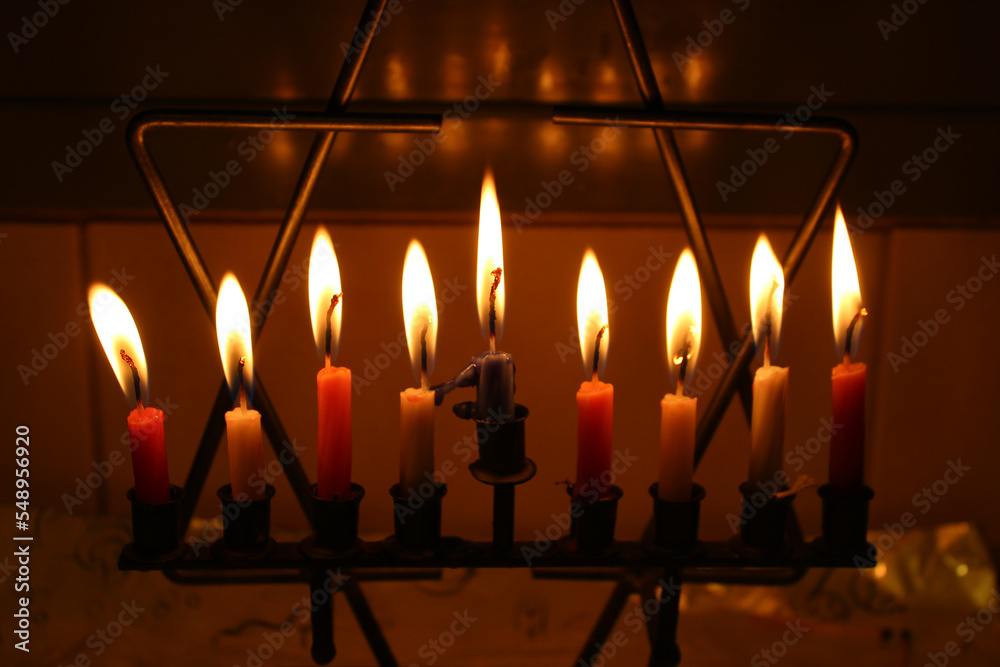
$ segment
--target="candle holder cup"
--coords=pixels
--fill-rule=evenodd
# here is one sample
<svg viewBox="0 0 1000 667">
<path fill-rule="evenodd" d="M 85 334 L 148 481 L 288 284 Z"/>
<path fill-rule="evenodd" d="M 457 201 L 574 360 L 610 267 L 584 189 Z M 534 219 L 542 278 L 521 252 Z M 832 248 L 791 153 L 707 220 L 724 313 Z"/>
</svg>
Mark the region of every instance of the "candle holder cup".
<svg viewBox="0 0 1000 667">
<path fill-rule="evenodd" d="M 570 529 L 570 550 L 581 555 L 593 556 L 598 555 L 612 555 L 616 552 L 614 535 L 616 523 L 618 503 L 623 494 L 622 488 L 612 485 L 607 496 L 594 499 L 574 495 L 574 487 L 570 486 L 566 488 L 572 499 L 570 509 L 571 524 Z"/>
<path fill-rule="evenodd" d="M 791 552 L 791 547 L 786 540 L 786 526 L 789 513 L 796 494 L 772 495 L 748 482 L 743 482 L 739 488 L 742 495 L 741 522 L 740 533 L 730 541 L 732 548 L 741 555 L 752 558 L 764 556 L 786 555 Z"/>
<path fill-rule="evenodd" d="M 212 544 L 213 554 L 220 558 L 232 560 L 250 560 L 267 557 L 276 549 L 276 543 L 270 536 L 270 516 L 271 500 L 275 493 L 275 488 L 268 484 L 265 488 L 264 498 L 253 500 L 243 497 L 234 499 L 230 483 L 219 488 L 217 494 L 222 503 L 223 523 L 223 538 Z"/>
<path fill-rule="evenodd" d="M 313 519 L 314 533 L 300 542 L 300 551 L 308 557 L 323 559 L 348 556 L 359 553 L 362 549 L 358 535 L 360 503 L 365 494 L 365 489 L 360 485 L 352 483 L 350 497 L 343 499 L 325 499 L 318 497 L 318 484 L 311 485 L 313 505 Z"/>
<path fill-rule="evenodd" d="M 459 418 L 476 422 L 476 436 L 480 458 L 469 465 L 470 471 L 476 480 L 493 487 L 493 546 L 496 551 L 509 550 L 513 545 L 515 494 L 513 488 L 532 479 L 538 470 L 533 461 L 525 456 L 525 422 L 530 411 L 523 405 L 515 404 L 513 421 L 502 422 L 475 419 L 477 407 L 472 401 L 454 405 L 453 411 Z"/>
<path fill-rule="evenodd" d="M 874 490 L 867 486 L 846 490 L 838 489 L 826 483 L 817 490 L 822 500 L 822 536 L 816 540 L 816 547 L 825 552 L 840 555 L 867 554 L 869 547 L 867 535 L 869 504 L 874 495 Z"/>
<path fill-rule="evenodd" d="M 700 484 L 692 484 L 691 499 L 683 501 L 671 501 L 660 499 L 658 495 L 658 483 L 654 483 L 649 487 L 649 492 L 653 499 L 654 509 L 654 530 L 652 539 L 648 546 L 655 552 L 662 551 L 671 554 L 690 554 L 696 552 L 699 546 L 698 534 L 700 519 L 700 505 L 706 495 L 705 489 Z"/>
<path fill-rule="evenodd" d="M 525 456 L 525 422 L 530 411 L 523 405 L 515 404 L 513 420 L 504 422 L 476 419 L 476 404 L 472 402 L 465 402 L 454 405 L 453 412 L 458 418 L 475 422 L 479 457 L 476 465 L 483 471 L 494 476 L 508 476 L 516 478 L 523 474 L 529 465 Z"/>
<path fill-rule="evenodd" d="M 169 485 L 169 500 L 159 503 L 147 503 L 136 500 L 134 486 L 126 492 L 131 505 L 131 510 L 133 541 L 124 547 L 124 552 L 131 557 L 142 561 L 159 562 L 175 560 L 181 557 L 185 551 L 185 546 L 180 540 L 179 509 L 185 491 L 181 487 Z"/>
<path fill-rule="evenodd" d="M 405 551 L 421 554 L 433 551 L 441 542 L 441 527 L 442 501 L 447 492 L 447 485 L 443 483 L 432 483 L 428 481 L 414 489 L 410 489 L 408 493 L 404 493 L 399 483 L 395 484 L 389 489 L 394 501 L 394 532 L 397 543 Z"/>
</svg>

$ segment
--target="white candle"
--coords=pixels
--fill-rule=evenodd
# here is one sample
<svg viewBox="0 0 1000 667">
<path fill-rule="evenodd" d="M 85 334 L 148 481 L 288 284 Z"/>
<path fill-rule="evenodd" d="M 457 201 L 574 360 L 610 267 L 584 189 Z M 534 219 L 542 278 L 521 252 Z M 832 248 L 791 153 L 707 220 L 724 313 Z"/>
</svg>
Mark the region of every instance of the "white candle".
<svg viewBox="0 0 1000 667">
<path fill-rule="evenodd" d="M 419 242 L 412 240 L 408 248 L 404 265 L 402 288 L 404 320 L 406 324 L 407 343 L 413 372 L 421 387 L 408 389 L 400 393 L 400 471 L 399 476 L 400 492 L 404 494 L 434 480 L 434 392 L 428 391 L 428 377 L 433 370 L 437 332 L 436 302 L 433 281 L 425 253 Z"/>
<path fill-rule="evenodd" d="M 658 496 L 661 500 L 683 502 L 691 499 L 693 481 L 697 399 L 682 395 L 685 377 L 692 376 L 700 345 L 701 317 L 701 297 L 700 282 L 694 257 L 689 249 L 685 249 L 678 261 L 671 283 L 667 306 L 666 327 L 667 355 L 672 379 L 676 380 L 677 391 L 667 393 L 661 401 L 660 464 L 658 486 Z"/>
<path fill-rule="evenodd" d="M 434 453 L 434 394 L 425 388 L 410 388 L 400 393 L 400 456 L 399 481 L 401 493 L 406 494 L 412 489 L 417 489 L 421 484 L 433 480 L 435 462 Z"/>
<path fill-rule="evenodd" d="M 784 486 L 785 479 L 782 468 L 784 429 L 789 369 L 770 365 L 771 357 L 776 355 L 780 338 L 784 281 L 783 270 L 764 234 L 758 238 L 751 265 L 750 296 L 753 330 L 757 349 L 763 352 L 763 366 L 756 372 L 753 387 L 753 404 L 751 424 L 751 450 L 748 482 L 766 490 Z"/>
<path fill-rule="evenodd" d="M 782 461 L 785 415 L 789 369 L 775 366 L 761 367 L 756 372 L 753 385 L 753 404 L 751 430 L 751 449 L 749 481 L 752 485 L 756 486 L 780 481 L 778 471 L 782 470 Z"/>
<path fill-rule="evenodd" d="M 255 500 L 263 498 L 266 487 L 263 458 L 260 413 L 248 407 L 248 394 L 252 396 L 253 378 L 253 361 L 250 337 L 250 320 L 245 296 L 235 276 L 227 273 L 223 279 L 219 292 L 216 309 L 216 323 L 220 352 L 224 370 L 234 400 L 238 398 L 238 405 L 225 415 L 226 422 L 231 484 L 233 498 Z"/>
</svg>

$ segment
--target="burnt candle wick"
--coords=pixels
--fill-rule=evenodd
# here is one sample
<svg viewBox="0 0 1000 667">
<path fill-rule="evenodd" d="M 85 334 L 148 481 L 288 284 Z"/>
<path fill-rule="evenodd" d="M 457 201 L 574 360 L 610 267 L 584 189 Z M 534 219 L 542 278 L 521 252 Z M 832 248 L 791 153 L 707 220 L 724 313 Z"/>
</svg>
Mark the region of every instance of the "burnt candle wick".
<svg viewBox="0 0 1000 667">
<path fill-rule="evenodd" d="M 120 354 L 123 360 L 127 363 L 130 368 L 133 379 L 134 394 L 136 399 L 137 410 L 140 415 L 144 413 L 144 407 L 141 398 L 141 383 L 138 371 L 131 357 L 125 352 L 124 348 L 120 349 Z"/>
</svg>

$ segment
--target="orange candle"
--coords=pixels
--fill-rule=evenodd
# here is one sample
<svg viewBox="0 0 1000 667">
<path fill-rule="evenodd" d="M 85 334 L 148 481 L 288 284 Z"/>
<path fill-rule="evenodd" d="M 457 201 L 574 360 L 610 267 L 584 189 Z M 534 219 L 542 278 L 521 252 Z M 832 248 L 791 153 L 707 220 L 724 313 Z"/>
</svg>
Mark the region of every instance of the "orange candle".
<svg viewBox="0 0 1000 667">
<path fill-rule="evenodd" d="M 578 333 L 585 372 L 591 379 L 582 383 L 576 395 L 578 410 L 578 447 L 577 470 L 574 495 L 593 500 L 610 495 L 613 480 L 611 467 L 613 417 L 613 386 L 599 380 L 606 364 L 609 341 L 608 306 L 603 276 L 593 251 L 588 249 L 582 263 L 577 292 Z"/>
<path fill-rule="evenodd" d="M 134 321 L 127 307 L 114 291 L 102 284 L 94 284 L 89 291 L 88 300 L 94 326 L 110 363 L 118 378 L 126 399 L 133 407 L 127 418 L 136 501 L 147 503 L 168 502 L 170 493 L 165 445 L 164 414 L 162 410 L 145 406 L 148 402 L 148 376 L 142 344 Z"/>
<path fill-rule="evenodd" d="M 308 286 L 313 330 L 317 351 L 325 359 L 324 366 L 317 375 L 318 425 L 317 454 L 317 492 L 319 497 L 326 500 L 347 499 L 351 493 L 352 435 L 351 402 L 352 378 L 350 369 L 331 365 L 338 352 L 343 309 L 343 295 L 338 262 L 329 234 L 321 226 L 315 235 L 310 258 Z"/>
<path fill-rule="evenodd" d="M 350 497 L 352 453 L 351 393 L 352 382 L 350 369 L 327 365 L 317 373 L 318 426 L 317 466 L 318 470 L 318 496 L 324 499 L 345 499 Z"/>
<path fill-rule="evenodd" d="M 683 396 L 684 378 L 693 374 L 700 344 L 701 316 L 701 294 L 699 277 L 693 255 L 689 249 L 685 249 L 678 261 L 671 283 L 666 314 L 666 335 L 668 360 L 672 379 L 676 379 L 676 393 L 666 393 L 661 402 L 660 467 L 657 494 L 661 500 L 683 502 L 691 499 L 693 481 L 697 402 L 696 398 Z"/>
</svg>

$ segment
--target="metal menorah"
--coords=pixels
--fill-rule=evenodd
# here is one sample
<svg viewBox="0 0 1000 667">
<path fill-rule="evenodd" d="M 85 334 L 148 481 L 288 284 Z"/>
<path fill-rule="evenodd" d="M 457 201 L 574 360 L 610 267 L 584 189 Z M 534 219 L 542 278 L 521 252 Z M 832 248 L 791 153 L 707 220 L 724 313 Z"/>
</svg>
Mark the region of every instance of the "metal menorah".
<svg viewBox="0 0 1000 667">
<path fill-rule="evenodd" d="M 526 568 L 537 578 L 615 580 L 616 586 L 578 658 L 589 665 L 613 627 L 629 595 L 637 590 L 635 573 L 649 573 L 669 583 L 657 592 L 660 611 L 648 620 L 652 665 L 674 665 L 681 661 L 676 639 L 680 582 L 718 582 L 781 585 L 796 582 L 810 568 L 871 566 L 866 531 L 871 488 L 845 497 L 823 487 L 823 536 L 811 543 L 804 542 L 793 508 L 794 494 L 768 494 L 744 484 L 741 532 L 727 543 L 698 540 L 699 508 L 706 492 L 696 484 L 689 502 L 661 501 L 652 487 L 653 517 L 641 541 L 616 541 L 614 530 L 620 488 L 592 501 L 570 495 L 571 534 L 541 551 L 535 543 L 514 541 L 515 486 L 530 481 L 537 469 L 526 453 L 527 408 L 517 405 L 513 421 L 501 424 L 474 420 L 466 403 L 455 406 L 455 414 L 476 427 L 480 458 L 469 467 L 475 479 L 494 488 L 493 540 L 483 543 L 440 535 L 445 484 L 432 484 L 412 495 L 394 485 L 394 535 L 373 543 L 357 539 L 362 487 L 354 483 L 351 499 L 320 500 L 301 465 L 260 378 L 255 377 L 255 406 L 261 413 L 261 422 L 313 531 L 304 541 L 276 543 L 269 535 L 271 486 L 261 501 L 234 499 L 227 485 L 218 491 L 226 520 L 223 537 L 206 550 L 193 550 L 183 540 L 222 436 L 225 412 L 231 407 L 229 389 L 223 381 L 183 487 L 172 486 L 170 502 L 153 505 L 136 502 L 131 491 L 134 541 L 125 547 L 118 563 L 121 570 L 159 570 L 177 584 L 305 582 L 312 592 L 313 659 L 323 665 L 336 655 L 333 637 L 333 594 L 343 593 L 380 665 L 398 664 L 362 590 L 361 582 L 437 578 L 443 568 Z M 752 401 L 749 365 L 755 351 L 752 334 L 739 337 L 673 133 L 674 129 L 777 131 L 834 134 L 841 145 L 783 260 L 785 280 L 793 281 L 858 148 L 854 127 L 840 119 L 815 117 L 803 125 L 781 124 L 761 114 L 670 111 L 664 105 L 630 0 L 611 0 L 645 108 L 555 107 L 551 121 L 558 124 L 605 125 L 611 117 L 617 126 L 651 129 L 680 206 L 681 217 L 721 339 L 743 342 L 697 425 L 695 463 L 700 462 L 729 403 L 737 393 L 749 422 Z M 301 113 L 275 128 L 270 114 L 234 111 L 147 111 L 135 116 L 128 129 L 129 149 L 208 316 L 213 317 L 218 290 L 164 183 L 146 142 L 148 131 L 160 128 L 268 128 L 278 131 L 312 131 L 316 135 L 254 295 L 256 305 L 270 302 L 283 275 L 316 185 L 338 132 L 439 132 L 441 115 L 349 113 L 347 107 L 376 34 L 362 27 L 381 18 L 388 0 L 368 0 L 355 33 L 363 36 L 353 57 L 343 64 L 325 113 Z M 251 334 L 256 339 L 267 320 L 265 307 Z M 338 570 L 351 573 L 341 581 L 333 573 Z"/>
</svg>

